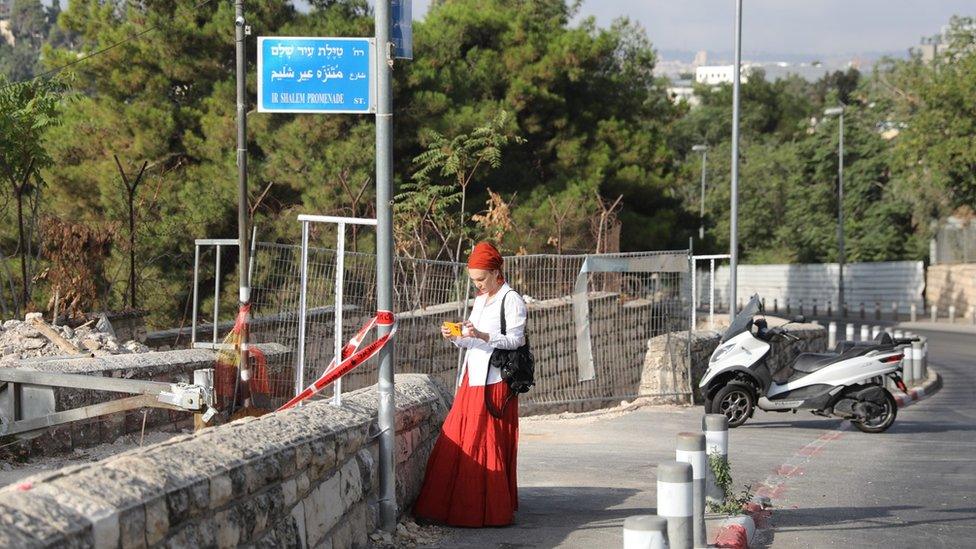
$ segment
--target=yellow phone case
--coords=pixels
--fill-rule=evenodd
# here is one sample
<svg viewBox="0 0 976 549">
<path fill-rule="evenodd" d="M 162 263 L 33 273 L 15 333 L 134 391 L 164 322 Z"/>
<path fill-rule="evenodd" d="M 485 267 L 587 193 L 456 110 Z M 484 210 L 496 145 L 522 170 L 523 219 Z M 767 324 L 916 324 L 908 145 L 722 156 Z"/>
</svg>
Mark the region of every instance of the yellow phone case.
<svg viewBox="0 0 976 549">
<path fill-rule="evenodd" d="M 443 324 L 444 327 L 448 329 L 451 335 L 457 337 L 461 337 L 462 333 L 461 324 L 454 322 L 446 322 L 446 320 Z"/>
</svg>

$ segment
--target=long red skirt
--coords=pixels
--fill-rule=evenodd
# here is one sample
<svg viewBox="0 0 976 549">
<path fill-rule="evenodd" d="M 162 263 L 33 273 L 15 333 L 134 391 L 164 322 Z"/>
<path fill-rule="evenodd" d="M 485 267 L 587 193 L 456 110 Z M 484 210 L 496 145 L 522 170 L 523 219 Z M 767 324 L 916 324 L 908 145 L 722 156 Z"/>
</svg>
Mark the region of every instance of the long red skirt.
<svg viewBox="0 0 976 549">
<path fill-rule="evenodd" d="M 508 385 L 502 382 L 490 385 L 469 387 L 466 374 L 428 461 L 424 483 L 414 509 L 415 516 L 454 526 L 470 527 L 503 526 L 512 523 L 514 512 L 518 507 L 516 475 L 516 463 L 518 432 L 518 398 L 513 396 L 500 419 L 491 416 L 485 407 L 485 390 L 499 409 L 509 393 Z"/>
</svg>

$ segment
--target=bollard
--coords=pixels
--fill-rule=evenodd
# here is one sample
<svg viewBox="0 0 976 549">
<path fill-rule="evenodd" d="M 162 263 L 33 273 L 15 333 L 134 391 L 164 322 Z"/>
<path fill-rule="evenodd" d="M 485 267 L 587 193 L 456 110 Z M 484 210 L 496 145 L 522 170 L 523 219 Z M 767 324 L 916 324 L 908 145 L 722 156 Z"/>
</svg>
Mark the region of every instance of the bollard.
<svg viewBox="0 0 976 549">
<path fill-rule="evenodd" d="M 917 321 L 917 306 L 915 303 L 911 303 L 910 306 L 910 321 L 914 323 L 915 322 Z"/>
<path fill-rule="evenodd" d="M 930 312 L 931 322 L 936 322 L 938 317 L 938 306 L 933 304 L 930 309 Z"/>
<path fill-rule="evenodd" d="M 828 349 L 832 349 L 836 346 L 837 340 L 837 326 L 836 322 L 832 321 L 828 325 Z"/>
<path fill-rule="evenodd" d="M 920 337 L 922 344 L 921 351 L 922 351 L 917 378 L 921 381 L 927 380 L 927 373 L 928 359 L 927 355 L 928 351 L 928 346 L 927 337 Z"/>
<path fill-rule="evenodd" d="M 955 305 L 951 305 L 948 308 L 949 323 L 954 323 L 955 321 L 955 317 L 956 309 Z"/>
<path fill-rule="evenodd" d="M 910 386 L 914 384 L 915 361 L 913 357 L 913 354 L 906 350 L 902 361 L 902 377 L 905 385 Z"/>
<path fill-rule="evenodd" d="M 860 332 L 860 341 L 864 342 L 870 340 L 870 327 L 866 325 L 861 325 Z"/>
<path fill-rule="evenodd" d="M 875 302 L 875 320 L 880 320 L 881 318 L 881 306 L 880 302 Z"/>
<path fill-rule="evenodd" d="M 693 526 L 692 522 L 693 508 L 692 499 L 693 493 L 692 480 L 693 474 L 691 465 L 674 461 L 667 461 L 659 464 L 657 468 L 657 515 L 667 519 L 667 532 L 670 549 L 691 549 L 693 545 Z"/>
<path fill-rule="evenodd" d="M 881 332 L 881 326 L 877 325 L 876 325 L 872 327 L 871 332 L 871 338 L 872 340 L 876 339 Z"/>
<path fill-rule="evenodd" d="M 668 549 L 667 526 L 667 519 L 654 515 L 639 515 L 625 518 L 623 529 L 623 549 Z"/>
<path fill-rule="evenodd" d="M 702 426 L 706 439 L 706 459 L 710 460 L 710 456 L 717 453 L 724 462 L 728 460 L 728 418 L 722 414 L 706 414 L 702 420 Z M 721 504 L 725 502 L 725 494 L 717 484 L 712 469 L 708 467 L 706 473 L 706 499 L 714 503 Z"/>
<path fill-rule="evenodd" d="M 855 333 L 855 328 L 853 323 L 847 323 L 845 333 L 845 340 L 850 341 L 854 341 Z"/>
<path fill-rule="evenodd" d="M 778 299 L 774 298 L 773 303 L 773 310 L 774 314 L 778 313 L 779 312 L 778 307 Z"/>
<path fill-rule="evenodd" d="M 898 303 L 896 302 L 892 302 L 892 319 L 897 322 L 899 319 L 899 312 Z"/>
<path fill-rule="evenodd" d="M 923 345 L 922 341 L 915 341 L 912 343 L 911 350 L 912 360 L 911 361 L 914 378 L 920 380 L 925 380 L 922 375 L 923 365 Z"/>
<path fill-rule="evenodd" d="M 681 432 L 677 434 L 676 453 L 676 461 L 692 464 L 693 506 L 694 547 L 707 547 L 704 516 L 705 510 L 705 473 L 708 468 L 706 453 L 706 439 L 703 433 Z"/>
</svg>

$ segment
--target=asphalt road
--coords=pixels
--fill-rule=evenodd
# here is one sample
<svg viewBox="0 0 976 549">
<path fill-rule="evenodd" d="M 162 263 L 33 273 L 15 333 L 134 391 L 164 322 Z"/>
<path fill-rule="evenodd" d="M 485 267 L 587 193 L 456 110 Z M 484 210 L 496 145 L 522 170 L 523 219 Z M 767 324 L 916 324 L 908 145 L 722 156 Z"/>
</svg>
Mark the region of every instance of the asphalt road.
<svg viewBox="0 0 976 549">
<path fill-rule="evenodd" d="M 735 482 L 770 495 L 775 506 L 762 542 L 768 547 L 976 547 L 976 393 L 976 334 L 928 333 L 931 365 L 944 377 L 944 388 L 933 397 L 900 410 L 897 422 L 886 434 L 862 434 L 844 422 L 810 415 L 761 413 L 730 435 L 730 458 Z M 515 525 L 505 528 L 477 529 L 449 529 L 438 547 L 518 548 L 529 547 L 621 547 L 623 520 L 628 516 L 655 512 L 655 467 L 658 462 L 672 459 L 676 432 L 700 429 L 701 408 L 651 407 L 633 411 L 575 418 L 527 418 L 522 421 L 519 461 L 520 508 Z"/>
</svg>

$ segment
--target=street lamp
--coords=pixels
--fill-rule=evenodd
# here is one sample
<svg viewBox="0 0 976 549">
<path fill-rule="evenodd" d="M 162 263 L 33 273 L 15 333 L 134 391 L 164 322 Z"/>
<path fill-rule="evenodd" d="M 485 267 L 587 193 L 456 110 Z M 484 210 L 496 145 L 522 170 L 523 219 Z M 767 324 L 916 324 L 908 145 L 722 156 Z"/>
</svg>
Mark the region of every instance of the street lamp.
<svg viewBox="0 0 976 549">
<path fill-rule="evenodd" d="M 734 24 L 734 57 L 733 80 L 733 109 L 731 155 L 730 258 L 730 299 L 729 304 L 730 322 L 735 319 L 737 308 L 737 276 L 738 254 L 738 197 L 739 163 L 739 120 L 741 67 L 742 7 L 742 0 L 736 0 Z"/>
<path fill-rule="evenodd" d="M 703 241 L 704 235 L 705 196 L 706 178 L 706 163 L 708 146 L 701 144 L 692 146 L 693 151 L 701 153 L 702 162 L 701 177 L 701 193 L 700 218 L 699 239 Z"/>
<path fill-rule="evenodd" d="M 844 276 L 845 252 L 843 220 L 843 191 L 844 187 L 843 178 L 843 158 L 844 136 L 844 118 L 845 106 L 841 106 L 828 108 L 824 110 L 824 116 L 837 116 L 839 120 L 838 176 L 838 225 L 837 229 L 839 253 L 838 258 L 839 271 L 838 278 L 838 309 L 843 316 L 845 299 L 844 296 Z"/>
</svg>

